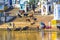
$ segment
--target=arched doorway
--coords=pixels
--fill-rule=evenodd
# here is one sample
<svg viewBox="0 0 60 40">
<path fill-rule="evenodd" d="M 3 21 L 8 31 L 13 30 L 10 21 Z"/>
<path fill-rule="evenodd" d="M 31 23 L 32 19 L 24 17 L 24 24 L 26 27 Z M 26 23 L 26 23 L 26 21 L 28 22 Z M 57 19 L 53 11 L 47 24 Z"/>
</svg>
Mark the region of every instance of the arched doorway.
<svg viewBox="0 0 60 40">
<path fill-rule="evenodd" d="M 51 12 L 51 6 L 49 6 L 49 12 Z"/>
</svg>

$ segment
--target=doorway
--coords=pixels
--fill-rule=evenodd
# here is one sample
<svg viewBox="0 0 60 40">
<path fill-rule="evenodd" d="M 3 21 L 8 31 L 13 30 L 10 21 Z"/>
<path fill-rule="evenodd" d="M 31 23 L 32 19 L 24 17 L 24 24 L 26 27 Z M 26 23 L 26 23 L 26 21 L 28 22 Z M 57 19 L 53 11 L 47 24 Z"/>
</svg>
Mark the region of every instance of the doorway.
<svg viewBox="0 0 60 40">
<path fill-rule="evenodd" d="M 49 12 L 51 12 L 51 6 L 49 6 Z"/>
</svg>

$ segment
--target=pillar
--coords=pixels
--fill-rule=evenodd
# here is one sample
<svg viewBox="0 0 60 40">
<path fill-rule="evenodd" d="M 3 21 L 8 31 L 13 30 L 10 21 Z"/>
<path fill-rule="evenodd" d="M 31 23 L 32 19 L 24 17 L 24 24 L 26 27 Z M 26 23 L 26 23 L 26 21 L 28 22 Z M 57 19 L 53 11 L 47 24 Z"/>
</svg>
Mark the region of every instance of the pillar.
<svg viewBox="0 0 60 40">
<path fill-rule="evenodd" d="M 16 0 L 12 0 L 12 6 L 14 7 L 16 3 Z"/>
<path fill-rule="evenodd" d="M 45 15 L 48 15 L 49 10 L 48 9 L 48 5 L 46 3 L 46 11 Z"/>
<path fill-rule="evenodd" d="M 43 8 L 43 4 L 42 3 L 41 10 L 41 14 L 43 17 L 44 13 Z"/>
<path fill-rule="evenodd" d="M 27 12 L 26 6 L 28 5 L 26 3 L 25 5 L 25 12 Z"/>
</svg>

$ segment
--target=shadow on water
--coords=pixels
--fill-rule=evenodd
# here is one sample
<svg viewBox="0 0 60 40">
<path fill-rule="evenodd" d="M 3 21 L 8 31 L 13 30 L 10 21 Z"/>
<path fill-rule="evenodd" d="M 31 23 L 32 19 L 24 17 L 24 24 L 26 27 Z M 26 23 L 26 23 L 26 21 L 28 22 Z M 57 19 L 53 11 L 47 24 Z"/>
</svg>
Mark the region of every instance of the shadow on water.
<svg viewBox="0 0 60 40">
<path fill-rule="evenodd" d="M 60 39 L 60 32 L 46 32 L 42 31 L 40 32 L 34 31 L 35 32 L 31 31 L 27 32 L 29 31 L 20 31 L 22 32 L 18 31 L 0 31 L 0 40 L 55 40 Z"/>
</svg>

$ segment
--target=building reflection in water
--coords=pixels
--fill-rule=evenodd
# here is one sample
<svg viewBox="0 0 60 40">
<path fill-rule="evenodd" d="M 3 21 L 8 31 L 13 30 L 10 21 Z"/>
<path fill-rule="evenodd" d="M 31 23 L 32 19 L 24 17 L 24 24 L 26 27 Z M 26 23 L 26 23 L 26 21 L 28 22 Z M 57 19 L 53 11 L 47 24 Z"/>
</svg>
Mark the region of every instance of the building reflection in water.
<svg viewBox="0 0 60 40">
<path fill-rule="evenodd" d="M 41 31 L 42 39 L 43 40 L 51 40 L 51 32 L 49 32 Z"/>
<path fill-rule="evenodd" d="M 60 33 L 58 32 L 53 32 L 49 31 L 51 32 L 46 32 L 42 31 L 41 33 L 42 37 L 42 40 L 57 40 L 58 38 L 58 37 L 57 33 Z"/>
<path fill-rule="evenodd" d="M 21 31 L 23 32 L 17 31 L 0 31 L 0 40 L 55 40 L 60 39 L 60 32 L 48 32 L 42 31 L 40 32 L 34 31 L 35 32 L 31 31 Z"/>
<path fill-rule="evenodd" d="M 57 40 L 57 32 L 52 32 L 51 38 L 53 39 L 51 40 Z"/>
</svg>

